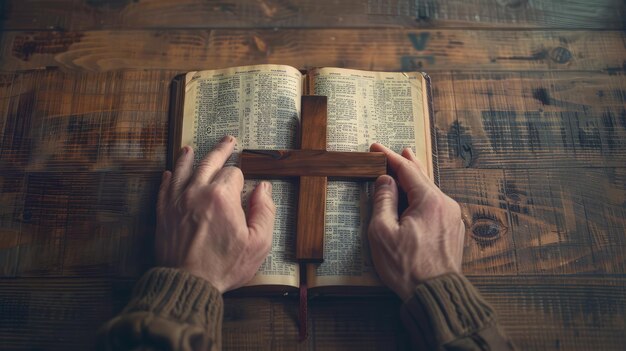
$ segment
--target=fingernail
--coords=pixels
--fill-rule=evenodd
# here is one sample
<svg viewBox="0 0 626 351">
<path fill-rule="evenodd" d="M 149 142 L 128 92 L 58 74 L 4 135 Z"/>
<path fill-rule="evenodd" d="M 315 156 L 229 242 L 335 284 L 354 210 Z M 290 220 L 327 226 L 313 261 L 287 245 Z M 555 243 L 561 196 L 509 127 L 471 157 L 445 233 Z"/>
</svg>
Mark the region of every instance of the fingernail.
<svg viewBox="0 0 626 351">
<path fill-rule="evenodd" d="M 407 149 L 411 156 L 415 157 L 415 155 L 411 147 L 407 147 Z"/>
<path fill-rule="evenodd" d="M 235 139 L 231 136 L 227 135 L 223 137 L 220 141 L 220 142 L 225 143 L 230 143 Z"/>
<path fill-rule="evenodd" d="M 263 188 L 270 197 L 272 194 L 272 184 L 269 182 L 263 182 Z"/>
<path fill-rule="evenodd" d="M 392 183 L 392 178 L 388 176 L 380 176 L 376 181 L 375 185 L 376 187 L 385 186 L 390 186 Z"/>
<path fill-rule="evenodd" d="M 189 150 L 188 146 L 185 146 L 181 149 L 180 154 L 181 156 L 187 154 Z"/>
</svg>

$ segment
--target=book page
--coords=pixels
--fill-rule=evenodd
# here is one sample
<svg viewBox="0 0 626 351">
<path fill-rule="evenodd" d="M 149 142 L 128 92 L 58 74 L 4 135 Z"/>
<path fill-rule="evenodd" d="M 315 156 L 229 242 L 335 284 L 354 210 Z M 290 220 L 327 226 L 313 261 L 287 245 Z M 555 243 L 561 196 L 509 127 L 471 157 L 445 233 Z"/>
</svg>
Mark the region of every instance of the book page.
<svg viewBox="0 0 626 351">
<path fill-rule="evenodd" d="M 328 97 L 328 151 L 367 151 L 372 143 L 379 142 L 399 153 L 404 147 L 411 147 L 432 176 L 432 169 L 429 122 L 424 111 L 424 79 L 420 73 L 393 73 L 361 71 L 344 69 L 322 68 L 309 72 L 309 92 L 313 95 L 323 95 Z M 371 210 L 371 196 L 373 192 L 373 183 L 328 180 L 324 248 L 324 262 L 318 266 L 310 265 L 307 271 L 307 280 L 311 287 L 336 285 L 367 286 L 381 285 L 371 261 L 367 231 Z"/>
<path fill-rule="evenodd" d="M 183 128 L 181 145 L 193 145 L 195 153 L 194 166 L 227 134 L 235 136 L 238 142 L 234 153 L 226 165 L 237 165 L 239 154 L 242 149 L 282 149 L 295 148 L 301 108 L 302 76 L 298 70 L 289 66 L 269 65 L 258 65 L 209 71 L 189 72 L 186 77 Z M 295 243 L 296 183 L 287 181 L 272 181 L 273 189 L 272 196 L 277 208 L 271 251 L 254 278 L 248 285 L 263 285 L 267 284 L 299 286 L 299 272 L 295 257 Z M 244 208 L 249 195 L 259 181 L 246 180 L 242 197 Z"/>
</svg>

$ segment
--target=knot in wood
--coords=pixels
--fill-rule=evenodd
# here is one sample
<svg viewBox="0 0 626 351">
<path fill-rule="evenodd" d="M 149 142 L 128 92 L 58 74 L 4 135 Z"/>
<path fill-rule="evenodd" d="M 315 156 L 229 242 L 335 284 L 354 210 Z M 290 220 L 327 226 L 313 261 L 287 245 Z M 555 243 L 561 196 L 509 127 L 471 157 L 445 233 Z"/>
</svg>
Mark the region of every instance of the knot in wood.
<svg viewBox="0 0 626 351">
<path fill-rule="evenodd" d="M 481 245 L 489 245 L 493 244 L 496 240 L 503 236 L 508 230 L 506 226 L 497 219 L 480 217 L 474 219 L 471 224 L 469 232 L 470 236 L 475 240 Z"/>
<path fill-rule="evenodd" d="M 463 161 L 463 165 L 467 168 L 471 166 L 474 160 L 474 156 L 473 152 L 472 145 L 468 143 L 463 143 L 460 147 L 459 151 L 459 155 Z"/>
<path fill-rule="evenodd" d="M 567 48 L 561 47 L 560 46 L 551 50 L 549 55 L 552 60 L 553 61 L 560 64 L 564 64 L 568 62 L 572 59 L 572 54 Z"/>
</svg>

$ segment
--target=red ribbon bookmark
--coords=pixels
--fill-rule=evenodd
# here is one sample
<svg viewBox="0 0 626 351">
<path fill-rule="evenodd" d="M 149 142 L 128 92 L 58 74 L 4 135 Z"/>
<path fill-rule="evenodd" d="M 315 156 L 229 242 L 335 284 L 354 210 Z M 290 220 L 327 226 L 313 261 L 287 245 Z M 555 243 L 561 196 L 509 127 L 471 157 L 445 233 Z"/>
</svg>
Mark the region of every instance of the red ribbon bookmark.
<svg viewBox="0 0 626 351">
<path fill-rule="evenodd" d="M 307 320 L 308 320 L 307 313 L 307 304 L 308 300 L 307 294 L 306 271 L 306 264 L 302 263 L 300 265 L 300 277 L 299 300 L 299 313 L 298 317 L 299 323 L 299 342 L 302 342 L 307 339 L 308 335 Z"/>
</svg>

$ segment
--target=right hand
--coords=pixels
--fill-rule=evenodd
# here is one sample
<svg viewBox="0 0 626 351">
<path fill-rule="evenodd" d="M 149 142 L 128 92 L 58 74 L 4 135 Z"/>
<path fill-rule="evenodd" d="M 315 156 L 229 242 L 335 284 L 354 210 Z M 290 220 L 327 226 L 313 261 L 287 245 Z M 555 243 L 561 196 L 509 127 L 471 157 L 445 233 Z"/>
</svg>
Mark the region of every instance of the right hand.
<svg viewBox="0 0 626 351">
<path fill-rule="evenodd" d="M 382 152 L 386 155 L 389 167 L 396 176 L 400 188 L 406 193 L 408 200 L 408 207 L 398 218 L 398 204 L 399 190 L 395 179 L 388 175 L 381 176 L 376 180 L 372 218 L 368 232 L 374 265 L 382 281 L 405 301 L 411 297 L 414 290 L 418 285 L 432 278 L 451 272 L 460 273 L 465 229 L 459 205 L 452 199 L 443 193 L 425 174 L 422 167 L 411 150 L 407 148 L 400 155 L 380 144 L 372 144 L 370 151 Z"/>
</svg>

